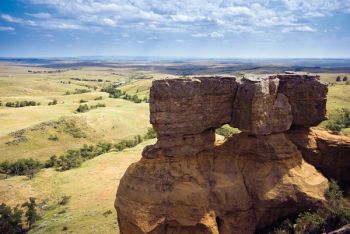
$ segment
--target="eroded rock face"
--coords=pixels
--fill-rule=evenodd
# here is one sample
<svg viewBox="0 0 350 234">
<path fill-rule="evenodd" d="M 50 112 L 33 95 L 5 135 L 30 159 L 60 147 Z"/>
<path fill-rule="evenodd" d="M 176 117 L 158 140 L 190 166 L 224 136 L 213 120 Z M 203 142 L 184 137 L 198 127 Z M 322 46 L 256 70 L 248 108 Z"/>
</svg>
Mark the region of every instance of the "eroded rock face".
<svg viewBox="0 0 350 234">
<path fill-rule="evenodd" d="M 331 134 L 325 131 L 313 130 L 305 128 L 293 129 L 287 132 L 287 137 L 295 144 L 302 153 L 305 160 L 309 163 L 313 165 L 328 178 L 333 178 L 345 187 L 350 186 L 350 137 L 348 136 Z"/>
<path fill-rule="evenodd" d="M 278 92 L 283 94 L 288 97 L 289 102 L 292 106 L 293 120 L 293 125 L 310 127 L 311 126 L 316 126 L 325 119 L 326 109 L 326 96 L 328 92 L 328 88 L 327 84 L 321 83 L 318 75 L 302 74 L 280 74 L 276 76 L 280 81 L 279 89 Z"/>
<path fill-rule="evenodd" d="M 157 134 L 157 144 L 145 147 L 142 159 L 129 167 L 120 183 L 115 204 L 118 214 L 118 221 L 121 232 L 125 234 L 150 233 L 182 233 L 254 233 L 256 229 L 262 228 L 287 215 L 316 206 L 324 200 L 324 193 L 328 187 L 328 181 L 311 165 L 304 161 L 298 148 L 305 154 L 312 154 L 321 148 L 320 144 L 314 149 L 301 140 L 295 140 L 301 132 L 285 134 L 291 125 L 314 126 L 324 119 L 327 87 L 320 83 L 317 77 L 298 74 L 287 75 L 247 77 L 238 82 L 231 78 L 208 77 L 204 78 L 161 80 L 154 81 L 151 89 L 150 100 L 151 122 Z M 215 129 L 228 122 L 243 132 L 215 146 Z M 331 143 L 327 143 L 327 147 L 332 154 Z M 316 168 L 324 168 L 315 163 Z"/>
<path fill-rule="evenodd" d="M 162 155 L 173 156 L 181 155 L 184 156 L 193 155 L 201 151 L 213 148 L 215 137 L 213 130 L 226 123 L 230 123 L 232 112 L 232 104 L 237 88 L 237 84 L 234 78 L 230 77 L 200 77 L 191 79 L 173 79 L 157 80 L 153 81 L 150 93 L 150 121 L 154 127 L 157 133 L 158 143 L 153 147 L 152 152 L 162 149 Z M 144 157 L 153 157 L 149 153 L 150 149 L 143 152 Z"/>
<path fill-rule="evenodd" d="M 284 133 L 255 137 L 242 133 L 237 135 L 210 151 L 203 152 L 191 157 L 158 157 L 154 159 L 143 159 L 129 167 L 121 181 L 117 193 L 116 206 L 121 233 L 253 233 L 257 228 L 261 228 L 272 223 L 277 219 L 299 210 L 315 206 L 324 199 L 323 195 L 328 185 L 327 180 L 312 166 L 304 162 L 301 154 L 293 143 L 287 139 Z"/>
<path fill-rule="evenodd" d="M 263 76 L 252 76 L 243 78 L 239 83 L 237 94 L 234 101 L 233 112 L 231 123 L 232 126 L 238 128 L 242 131 L 257 135 L 263 135 L 285 131 L 289 129 L 293 120 L 291 109 L 291 105 L 289 104 L 288 99 L 284 94 L 278 93 L 279 79 L 273 76 Z"/>
<path fill-rule="evenodd" d="M 153 158 L 159 154 L 170 156 L 190 156 L 202 151 L 211 149 L 214 144 L 214 135 L 213 130 L 227 123 L 243 131 L 253 135 L 264 135 L 287 131 L 292 125 L 313 126 L 325 119 L 325 109 L 327 86 L 321 83 L 318 76 L 302 74 L 283 74 L 281 75 L 264 75 L 246 76 L 237 83 L 233 77 L 201 77 L 189 79 L 167 79 L 153 81 L 150 94 L 150 121 L 156 130 L 158 141 L 152 148 L 148 147 L 142 154 L 147 158 Z"/>
</svg>

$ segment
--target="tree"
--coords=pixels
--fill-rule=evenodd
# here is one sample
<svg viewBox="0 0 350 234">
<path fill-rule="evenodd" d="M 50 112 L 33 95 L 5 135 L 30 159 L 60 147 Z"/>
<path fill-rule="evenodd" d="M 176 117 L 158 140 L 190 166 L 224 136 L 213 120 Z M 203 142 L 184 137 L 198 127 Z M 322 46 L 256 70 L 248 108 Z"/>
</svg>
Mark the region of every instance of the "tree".
<svg viewBox="0 0 350 234">
<path fill-rule="evenodd" d="M 337 76 L 336 79 L 337 82 L 340 82 L 341 81 L 341 77 L 339 76 Z"/>
<path fill-rule="evenodd" d="M 23 203 L 22 206 L 23 207 L 27 208 L 27 211 L 25 212 L 25 216 L 27 220 L 27 224 L 31 230 L 32 225 L 38 220 L 39 216 L 37 213 L 36 209 L 37 205 L 35 201 L 35 198 L 31 197 L 30 197 L 28 202 Z"/>
<path fill-rule="evenodd" d="M 346 76 L 343 77 L 343 82 L 344 82 L 348 81 L 348 77 Z"/>
<path fill-rule="evenodd" d="M 12 208 L 3 203 L 0 206 L 0 233 L 11 233 L 15 234 L 24 233 L 24 231 L 22 227 L 22 223 L 21 218 L 23 212 L 16 205 L 16 207 L 12 209 Z"/>
</svg>

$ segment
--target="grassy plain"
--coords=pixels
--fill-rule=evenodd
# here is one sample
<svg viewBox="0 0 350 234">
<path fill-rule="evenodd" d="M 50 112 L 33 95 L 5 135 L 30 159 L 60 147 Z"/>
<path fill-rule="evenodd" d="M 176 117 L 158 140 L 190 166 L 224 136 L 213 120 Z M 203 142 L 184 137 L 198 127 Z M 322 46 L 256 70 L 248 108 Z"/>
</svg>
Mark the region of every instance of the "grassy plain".
<svg viewBox="0 0 350 234">
<path fill-rule="evenodd" d="M 148 144 L 153 144 L 155 140 L 150 140 L 139 145 L 131 149 L 124 150 L 123 152 L 113 152 L 102 155 L 86 162 L 79 168 L 63 172 L 58 172 L 52 169 L 46 169 L 41 171 L 31 180 L 23 176 L 12 177 L 4 180 L 0 180 L 0 192 L 2 202 L 12 205 L 26 201 L 30 196 L 35 197 L 40 202 L 43 209 L 39 209 L 42 216 L 31 233 L 62 233 L 63 227 L 67 227 L 69 233 L 119 233 L 116 221 L 116 213 L 113 207 L 116 190 L 120 180 L 125 171 L 130 164 L 139 160 L 144 146 Z M 70 199 L 67 205 L 58 205 L 63 196 L 69 196 Z"/>
<path fill-rule="evenodd" d="M 0 72 L 0 99 L 2 103 L 29 100 L 40 102 L 41 106 L 31 106 L 18 108 L 0 107 L 0 161 L 8 160 L 12 161 L 21 158 L 31 158 L 46 160 L 52 155 L 61 155 L 65 150 L 79 148 L 84 144 L 95 144 L 102 142 L 115 143 L 126 138 L 145 133 L 149 126 L 148 104 L 144 103 L 137 104 L 126 100 L 109 98 L 107 93 L 99 92 L 100 88 L 117 81 L 126 80 L 130 72 L 118 71 L 118 75 L 110 75 L 116 73 L 106 69 L 94 70 L 90 68 L 82 70 L 70 70 L 65 72 L 32 74 L 28 72 L 29 69 L 37 71 L 37 68 L 27 68 L 16 66 L 2 66 Z M 76 138 L 65 131 L 65 122 L 73 123 L 84 133 L 85 137 Z M 97 108 L 84 113 L 75 113 L 82 99 L 89 106 L 100 103 L 106 105 L 106 107 Z M 27 139 L 13 145 L 17 138 L 13 133 L 24 130 L 21 135 Z M 86 89 L 91 92 L 78 94 L 64 95 L 68 91 L 72 93 L 77 89 Z M 102 79 L 104 82 L 78 81 L 70 78 L 89 79 Z M 57 136 L 58 141 L 52 141 L 48 139 L 50 135 Z M 58 101 L 58 105 L 47 105 L 54 99 Z M 85 86 L 97 87 L 97 89 L 87 87 Z M 103 100 L 94 100 L 100 97 Z"/>
</svg>

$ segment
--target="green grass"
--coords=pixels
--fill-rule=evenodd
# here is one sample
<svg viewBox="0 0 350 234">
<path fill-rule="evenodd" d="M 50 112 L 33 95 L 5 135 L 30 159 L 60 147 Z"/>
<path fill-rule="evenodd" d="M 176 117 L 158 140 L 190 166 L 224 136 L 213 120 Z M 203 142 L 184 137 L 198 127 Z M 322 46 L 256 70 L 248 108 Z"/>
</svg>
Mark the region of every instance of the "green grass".
<svg viewBox="0 0 350 234">
<path fill-rule="evenodd" d="M 115 152 L 104 154 L 86 162 L 79 168 L 63 172 L 58 172 L 52 169 L 45 169 L 40 172 L 31 180 L 23 176 L 12 177 L 4 180 L 0 180 L 0 193 L 4 202 L 11 205 L 21 203 L 31 196 L 36 197 L 39 204 L 46 200 L 45 209 L 39 209 L 43 219 L 39 221 L 31 233 L 61 233 L 63 226 L 67 226 L 69 231 L 77 233 L 118 233 L 118 229 L 116 223 L 116 213 L 113 207 L 116 190 L 120 179 L 129 165 L 134 162 L 140 160 L 142 148 L 146 145 L 153 144 L 155 140 L 149 140 L 133 148 L 122 151 L 117 153 Z M 56 204 L 64 196 L 69 196 L 71 197 L 67 205 L 63 206 Z M 109 215 L 102 214 L 109 210 L 113 212 Z M 63 210 L 67 210 L 62 214 L 58 214 Z"/>
<path fill-rule="evenodd" d="M 330 116 L 335 113 L 335 111 L 343 108 L 347 108 L 350 109 L 350 85 L 346 85 L 345 82 L 337 82 L 335 83 L 335 80 L 338 75 L 336 74 L 324 74 L 322 75 L 321 76 L 321 80 L 325 82 L 332 82 L 336 84 L 335 85 L 331 85 L 328 87 L 327 106 L 327 116 Z M 327 123 L 327 121 L 323 121 L 317 128 L 319 128 L 324 129 Z M 341 130 L 343 134 L 348 134 L 350 133 L 350 129 L 349 128 Z M 341 74 L 341 78 L 345 75 L 346 75 L 350 78 L 350 74 Z"/>
<path fill-rule="evenodd" d="M 47 159 L 54 154 L 59 155 L 67 150 L 80 148 L 84 144 L 94 144 L 98 141 L 115 143 L 122 139 L 136 135 L 145 133 L 149 126 L 149 115 L 148 104 L 144 103 L 137 104 L 121 99 L 109 99 L 107 93 L 92 90 L 88 93 L 69 95 L 63 95 L 68 91 L 73 92 L 77 89 L 87 89 L 84 85 L 99 86 L 98 90 L 104 86 L 117 81 L 126 80 L 135 73 L 124 69 L 115 70 L 91 67 L 77 70 L 71 70 L 59 73 L 42 73 L 38 74 L 28 73 L 28 70 L 50 70 L 46 69 L 6 65 L 0 63 L 0 100 L 3 104 L 9 101 L 31 100 L 42 103 L 40 106 L 36 106 L 17 108 L 0 107 L 0 162 L 6 160 L 14 161 L 18 159 L 31 157 L 42 161 Z M 32 130 L 35 126 L 45 123 L 58 121 L 61 119 L 75 121 L 76 125 L 87 137 L 75 138 L 60 126 L 54 126 Z M 90 106 L 100 103 L 106 105 L 106 107 L 91 110 L 85 113 L 75 113 L 82 99 Z M 9 134 L 22 129 L 26 129 L 23 136 L 28 140 L 15 145 L 5 144 L 17 139 Z M 111 82 L 74 81 L 70 78 L 111 80 Z M 53 142 L 48 139 L 50 135 L 56 135 L 59 139 Z M 57 105 L 47 105 L 55 99 L 58 101 Z M 94 100 L 100 96 L 103 100 Z"/>
<path fill-rule="evenodd" d="M 130 95 L 136 95 L 140 98 L 149 97 L 149 91 L 152 84 L 152 80 L 150 79 L 146 79 L 144 80 L 138 80 L 130 83 L 126 85 L 119 88 L 120 90 L 124 91 Z"/>
</svg>

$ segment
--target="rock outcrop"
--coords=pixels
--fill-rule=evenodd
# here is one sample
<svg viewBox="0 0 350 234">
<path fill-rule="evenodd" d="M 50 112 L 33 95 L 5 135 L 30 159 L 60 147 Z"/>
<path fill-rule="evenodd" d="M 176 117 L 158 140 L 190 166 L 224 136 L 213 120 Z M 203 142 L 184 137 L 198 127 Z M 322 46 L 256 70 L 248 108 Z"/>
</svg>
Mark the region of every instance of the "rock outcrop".
<svg viewBox="0 0 350 234">
<path fill-rule="evenodd" d="M 327 179 L 303 159 L 300 146 L 293 139 L 291 132 L 285 133 L 293 126 L 309 127 L 317 124 L 325 118 L 325 107 L 327 86 L 321 84 L 317 76 L 310 76 L 302 74 L 289 74 L 254 77 L 246 77 L 238 81 L 228 77 L 205 77 L 189 79 L 158 80 L 153 82 L 150 97 L 151 122 L 157 134 L 157 143 L 144 149 L 142 159 L 129 167 L 120 183 L 115 204 L 118 215 L 118 222 L 122 233 L 254 233 L 257 229 L 262 228 L 287 215 L 316 206 L 324 201 L 324 193 L 328 187 Z M 221 143 L 215 143 L 215 129 L 227 123 L 243 131 Z"/>
<path fill-rule="evenodd" d="M 327 85 L 320 82 L 318 75 L 313 75 L 301 73 L 300 74 L 280 74 L 276 76 L 280 80 L 279 93 L 281 93 L 288 97 L 289 102 L 292 107 L 293 121 L 292 125 L 303 126 L 316 126 L 324 120 L 325 120 L 326 108 L 326 97 L 328 90 Z"/>
<path fill-rule="evenodd" d="M 153 159 L 143 159 L 129 167 L 119 185 L 116 205 L 118 216 L 119 227 L 122 233 L 130 234 L 149 233 L 155 234 L 172 233 L 253 233 L 257 229 L 270 224 L 279 218 L 316 205 L 323 200 L 323 194 L 328 186 L 327 180 L 310 165 L 304 162 L 301 154 L 293 143 L 282 133 L 265 136 L 250 136 L 245 133 L 241 133 L 217 146 L 211 151 L 203 152 L 191 157 L 160 157 Z"/>
<path fill-rule="evenodd" d="M 242 131 L 258 135 L 263 135 L 285 131 L 289 129 L 293 120 L 292 111 L 288 99 L 284 94 L 278 93 L 279 85 L 279 80 L 274 76 L 252 76 L 244 78 L 240 81 L 236 97 L 234 101 L 233 110 L 233 114 L 231 122 L 231 126 L 238 128 Z"/>
<path fill-rule="evenodd" d="M 298 148 L 302 153 L 305 160 L 314 166 L 328 178 L 332 178 L 345 187 L 350 186 L 350 137 L 342 135 L 335 135 L 325 131 L 315 130 L 311 130 L 307 128 L 299 128 L 297 129 L 292 129 L 286 133 L 288 137 Z"/>
<path fill-rule="evenodd" d="M 236 93 L 237 85 L 234 78 L 230 77 L 200 77 L 193 79 L 173 79 L 157 80 L 153 81 L 150 94 L 150 109 L 151 117 L 150 121 L 156 130 L 158 141 L 151 151 L 153 153 L 148 153 L 149 151 L 145 150 L 143 155 L 146 157 L 154 157 L 156 151 L 164 155 L 173 156 L 184 156 L 193 155 L 203 150 L 210 149 L 214 146 L 215 134 L 214 129 L 219 127 L 224 124 L 230 122 L 232 113 L 232 104 Z"/>
</svg>

